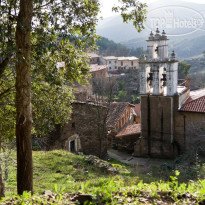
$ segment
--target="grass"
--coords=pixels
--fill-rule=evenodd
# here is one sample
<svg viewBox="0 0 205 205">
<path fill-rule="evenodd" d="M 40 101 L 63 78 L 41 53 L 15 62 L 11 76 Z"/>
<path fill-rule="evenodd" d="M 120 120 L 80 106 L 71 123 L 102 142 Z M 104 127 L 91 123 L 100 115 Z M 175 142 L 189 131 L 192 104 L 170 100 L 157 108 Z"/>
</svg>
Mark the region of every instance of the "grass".
<svg viewBox="0 0 205 205">
<path fill-rule="evenodd" d="M 133 204 L 140 203 L 137 198 L 140 194 L 144 197 L 149 199 L 151 204 L 163 197 L 159 194 L 166 192 L 167 196 L 176 202 L 188 203 L 192 200 L 205 200 L 205 193 L 204 166 L 200 167 L 194 166 L 191 173 L 191 168 L 187 166 L 187 172 L 183 167 L 180 171 L 172 170 L 163 170 L 159 167 L 153 167 L 146 172 L 136 173 L 134 167 L 129 165 L 124 164 L 112 159 L 110 161 L 113 167 L 117 168 L 119 170 L 119 174 L 115 175 L 106 173 L 99 168 L 88 164 L 85 160 L 85 156 L 76 155 L 65 151 L 60 150 L 47 152 L 41 151 L 33 151 L 34 177 L 34 190 L 36 195 L 38 196 L 42 194 L 44 190 L 49 190 L 56 194 L 73 193 L 79 193 L 91 194 L 97 198 L 100 196 L 101 202 L 109 204 L 116 204 L 119 199 L 123 201 L 123 203 L 129 203 Z M 10 198 L 16 194 L 16 166 L 12 163 L 9 168 L 9 177 L 6 183 L 6 197 Z M 180 202 L 179 195 L 183 195 L 184 193 L 188 193 L 195 197 L 187 198 Z M 31 196 L 28 194 L 24 194 L 23 199 L 17 197 L 20 201 Z"/>
<path fill-rule="evenodd" d="M 88 164 L 85 160 L 85 156 L 81 156 L 70 153 L 62 150 L 58 151 L 57 150 L 48 152 L 40 151 L 33 151 L 33 164 L 34 168 L 33 171 L 34 179 L 34 187 L 35 193 L 40 194 L 45 190 L 51 190 L 52 192 L 56 192 L 55 184 L 58 188 L 58 191 L 69 192 L 75 192 L 81 189 L 88 180 L 91 187 L 92 186 L 101 186 L 102 181 L 110 180 L 111 175 L 109 175 L 98 168 Z M 9 171 L 10 169 L 8 181 L 6 183 L 6 196 L 10 196 L 16 193 L 16 166 L 12 166 L 13 164 L 9 166 Z M 120 172 L 122 176 L 125 175 L 131 175 L 131 172 L 127 168 L 131 167 L 113 160 L 112 162 L 113 166 L 121 170 Z"/>
</svg>

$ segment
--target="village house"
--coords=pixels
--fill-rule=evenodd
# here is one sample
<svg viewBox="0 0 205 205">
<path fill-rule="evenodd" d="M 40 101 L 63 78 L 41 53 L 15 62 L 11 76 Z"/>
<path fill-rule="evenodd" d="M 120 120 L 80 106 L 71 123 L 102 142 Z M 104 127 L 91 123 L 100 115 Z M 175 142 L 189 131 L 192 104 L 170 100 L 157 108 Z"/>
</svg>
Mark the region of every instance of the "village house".
<svg viewBox="0 0 205 205">
<path fill-rule="evenodd" d="M 118 69 L 118 58 L 114 56 L 104 56 L 106 57 L 101 57 L 100 63 L 108 66 L 108 72 L 113 71 L 119 70 Z"/>
<path fill-rule="evenodd" d="M 118 70 L 124 70 L 135 69 L 139 69 L 139 63 L 138 58 L 134 57 L 119 57 L 117 58 L 118 62 Z"/>
<path fill-rule="evenodd" d="M 178 61 L 173 50 L 170 58 L 168 55 L 168 40 L 165 32 L 159 33 L 161 32 L 157 29 L 156 34 L 150 33 L 149 39 L 147 40 L 148 56 L 143 56 L 140 60 L 140 83 L 141 105 L 141 136 L 137 141 L 135 146 L 134 155 L 141 157 L 149 157 L 172 158 L 187 151 L 191 151 L 194 146 L 204 144 L 205 126 L 205 88 L 197 91 L 190 91 L 188 78 L 183 85 L 178 85 Z"/>
<path fill-rule="evenodd" d="M 105 57 L 101 57 L 100 63 L 101 62 L 102 64 L 106 64 L 108 67 L 108 72 L 120 70 L 137 69 L 139 68 L 139 59 L 135 57 L 119 57 L 111 56 L 107 56 Z"/>
<path fill-rule="evenodd" d="M 62 127 L 56 127 L 56 131 L 52 132 L 48 138 L 49 144 L 49 150 L 56 149 L 64 149 L 70 152 L 78 153 L 83 154 L 90 154 L 95 155 L 102 158 L 107 156 L 107 134 L 106 123 L 107 111 L 107 107 L 97 104 L 91 102 L 87 102 L 75 101 L 72 105 L 73 112 L 70 120 Z"/>
<path fill-rule="evenodd" d="M 99 64 L 100 60 L 100 56 L 98 54 L 94 53 L 88 53 L 88 55 L 90 59 L 89 65 L 90 64 Z"/>
<path fill-rule="evenodd" d="M 134 150 L 134 147 L 137 140 L 140 136 L 141 132 L 141 125 L 139 124 L 130 124 L 132 125 L 128 125 L 121 130 L 115 137 L 115 142 L 117 146 L 118 151 L 126 152 L 130 154 L 133 154 Z"/>
<path fill-rule="evenodd" d="M 134 110 L 136 115 L 135 118 L 136 123 L 140 123 L 140 103 L 138 104 L 136 104 Z"/>
<path fill-rule="evenodd" d="M 106 65 L 90 64 L 91 69 L 90 73 L 91 71 L 92 78 L 106 78 L 108 77 L 107 66 L 108 65 Z"/>
<path fill-rule="evenodd" d="M 110 147 L 115 139 L 115 137 L 119 132 L 119 131 L 126 127 L 127 125 L 135 123 L 135 115 L 134 108 L 135 106 L 127 102 L 112 102 L 109 107 L 109 111 L 107 120 L 108 138 Z"/>
</svg>

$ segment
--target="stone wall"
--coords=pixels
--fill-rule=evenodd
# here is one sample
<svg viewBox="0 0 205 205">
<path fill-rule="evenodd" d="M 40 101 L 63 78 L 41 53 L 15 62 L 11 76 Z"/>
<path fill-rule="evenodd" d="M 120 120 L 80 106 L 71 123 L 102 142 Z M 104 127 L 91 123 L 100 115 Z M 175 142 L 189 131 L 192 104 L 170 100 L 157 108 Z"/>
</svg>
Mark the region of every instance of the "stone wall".
<svg viewBox="0 0 205 205">
<path fill-rule="evenodd" d="M 179 143 L 181 151 L 185 152 L 189 151 L 195 147 L 199 146 L 200 147 L 204 146 L 203 150 L 204 149 L 205 151 L 205 145 L 204 147 L 205 141 L 205 113 L 184 112 L 178 112 L 175 119 L 175 135 L 176 141 Z"/>
<path fill-rule="evenodd" d="M 141 120 L 142 138 L 137 141 L 135 148 L 135 156 L 148 156 L 155 157 L 172 158 L 176 151 L 173 145 L 174 139 L 173 134 L 173 117 L 172 112 L 174 108 L 174 102 L 172 97 L 158 96 L 153 96 L 145 95 L 141 97 Z"/>
<path fill-rule="evenodd" d="M 104 157 L 107 153 L 107 131 L 106 126 L 107 108 L 102 106 L 97 105 L 90 103 L 80 102 L 76 102 L 72 104 L 73 108 L 73 112 L 72 115 L 71 120 L 66 123 L 60 130 L 58 139 L 56 139 L 55 143 L 49 148 L 52 149 L 62 148 L 74 152 L 81 152 L 85 154 L 90 154 L 95 155 L 99 157 Z"/>
<path fill-rule="evenodd" d="M 179 105 L 179 96 L 170 97 L 164 96 L 157 96 L 141 95 L 141 124 L 142 134 L 139 140 L 136 142 L 134 154 L 136 156 L 167 158 L 173 158 L 193 148 L 193 145 L 196 146 L 196 143 L 202 142 L 205 144 L 205 114 L 203 113 L 186 112 L 182 112 L 178 111 Z"/>
<path fill-rule="evenodd" d="M 124 136 L 120 137 L 116 137 L 115 142 L 116 142 L 118 151 L 126 152 L 130 154 L 132 154 L 134 151 L 134 146 L 137 139 L 139 138 L 140 134 L 136 134 L 134 135 Z"/>
</svg>

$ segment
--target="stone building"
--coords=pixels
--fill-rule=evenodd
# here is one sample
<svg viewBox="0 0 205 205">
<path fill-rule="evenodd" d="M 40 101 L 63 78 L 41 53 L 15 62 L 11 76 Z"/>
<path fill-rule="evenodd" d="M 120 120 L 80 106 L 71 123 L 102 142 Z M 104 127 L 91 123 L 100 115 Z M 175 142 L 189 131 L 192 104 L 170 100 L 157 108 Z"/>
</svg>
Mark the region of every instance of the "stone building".
<svg viewBox="0 0 205 205">
<path fill-rule="evenodd" d="M 92 78 L 106 78 L 108 77 L 107 66 L 105 65 L 91 64 L 90 63 L 91 71 Z"/>
<path fill-rule="evenodd" d="M 71 152 L 89 154 L 95 155 L 101 157 L 105 157 L 107 153 L 107 132 L 106 125 L 107 109 L 105 106 L 99 105 L 92 103 L 76 101 L 72 105 L 73 112 L 71 118 L 71 120 L 66 123 L 63 127 L 58 127 L 55 132 L 52 133 L 49 138 L 50 140 L 50 145 L 49 149 L 64 149 Z"/>
<path fill-rule="evenodd" d="M 135 122 L 135 116 L 134 108 L 135 106 L 127 102 L 114 102 L 110 104 L 108 116 L 107 121 L 108 137 L 109 144 L 111 145 L 115 139 L 115 136 L 124 128 L 130 124 L 136 123 Z"/>
<path fill-rule="evenodd" d="M 170 58 L 168 55 L 168 39 L 164 30 L 161 34 L 157 28 L 156 34 L 151 33 L 147 41 L 148 57 L 143 56 L 140 60 L 140 83 L 141 105 L 141 138 L 136 142 L 134 155 L 142 157 L 151 157 L 172 158 L 190 149 L 194 142 L 196 142 L 196 130 L 201 130 L 202 135 L 205 136 L 205 102 L 204 98 L 205 94 L 205 89 L 200 92 L 196 91 L 194 99 L 193 98 L 194 93 L 190 91 L 188 79 L 183 85 L 178 85 L 178 61 L 173 50 Z M 195 122 L 201 122 L 196 124 Z"/>
<path fill-rule="evenodd" d="M 140 104 L 136 104 L 134 110 L 136 115 L 135 119 L 136 123 L 140 123 Z"/>
<path fill-rule="evenodd" d="M 139 59 L 133 56 L 129 57 L 120 57 L 110 56 L 100 57 L 100 63 L 108 66 L 108 72 L 110 72 L 120 70 L 137 69 L 139 69 Z"/>
<path fill-rule="evenodd" d="M 118 58 L 114 56 L 104 56 L 106 57 L 102 57 L 100 61 L 102 65 L 103 64 L 108 66 L 108 72 L 110 71 L 114 71 L 118 70 Z"/>
<path fill-rule="evenodd" d="M 100 56 L 98 54 L 94 53 L 88 53 L 88 55 L 90 59 L 89 65 L 90 64 L 99 64 L 100 60 Z"/>
<path fill-rule="evenodd" d="M 133 69 L 138 69 L 139 67 L 139 62 L 138 58 L 134 57 L 119 57 L 117 58 L 118 62 L 118 70 L 122 70 Z"/>
<path fill-rule="evenodd" d="M 139 139 L 141 132 L 141 125 L 139 124 L 130 124 L 132 125 L 128 125 L 121 130 L 115 137 L 116 144 L 119 151 L 126 152 L 132 154 L 134 151 L 134 147 L 137 140 L 138 139 Z"/>
</svg>

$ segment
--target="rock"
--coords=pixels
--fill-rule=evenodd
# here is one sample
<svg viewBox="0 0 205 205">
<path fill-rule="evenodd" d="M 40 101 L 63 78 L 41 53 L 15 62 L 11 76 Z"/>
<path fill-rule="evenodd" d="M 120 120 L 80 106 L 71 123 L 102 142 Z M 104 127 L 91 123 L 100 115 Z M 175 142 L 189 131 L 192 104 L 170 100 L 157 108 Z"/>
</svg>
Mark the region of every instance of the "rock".
<svg viewBox="0 0 205 205">
<path fill-rule="evenodd" d="M 119 173 L 117 169 L 112 166 L 113 165 L 109 163 L 102 160 L 95 156 L 91 155 L 90 155 L 86 157 L 85 161 L 90 164 L 94 165 L 99 168 L 103 170 L 104 171 L 105 171 L 110 174 L 115 174 Z"/>
<path fill-rule="evenodd" d="M 43 195 L 50 196 L 53 194 L 50 190 L 45 190 L 43 193 Z"/>
</svg>

